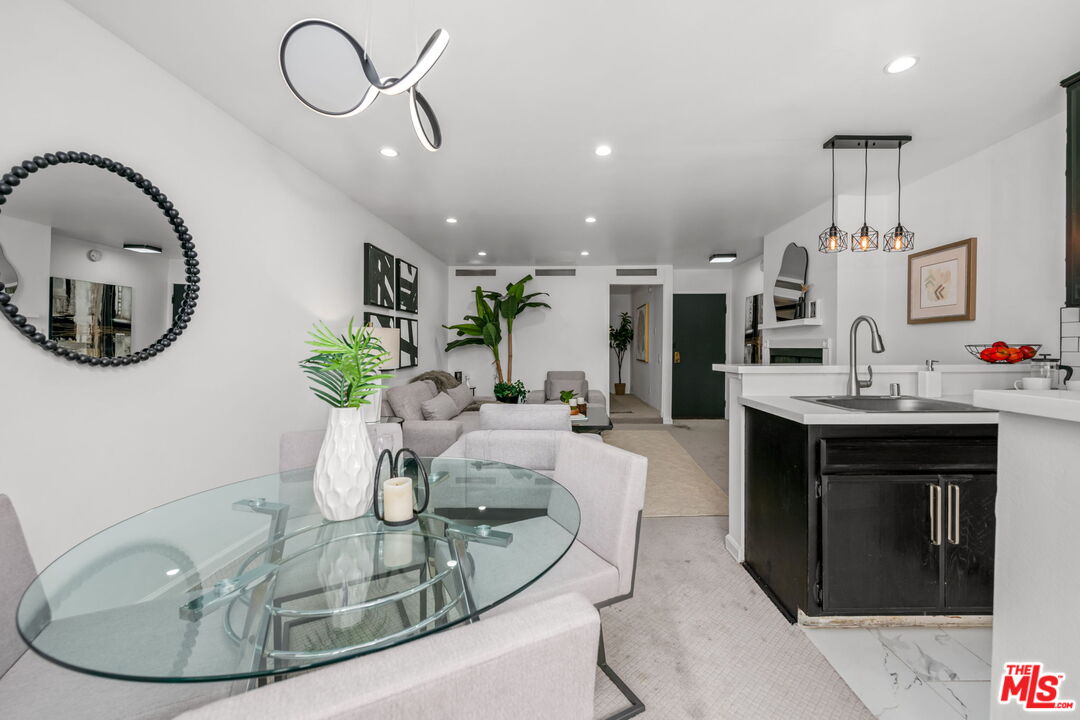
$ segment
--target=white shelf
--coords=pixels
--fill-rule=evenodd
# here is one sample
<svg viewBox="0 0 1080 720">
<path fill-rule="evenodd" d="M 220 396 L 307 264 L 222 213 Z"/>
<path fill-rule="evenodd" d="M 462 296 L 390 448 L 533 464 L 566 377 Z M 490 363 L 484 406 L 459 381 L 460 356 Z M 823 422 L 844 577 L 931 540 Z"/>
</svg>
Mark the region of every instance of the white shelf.
<svg viewBox="0 0 1080 720">
<path fill-rule="evenodd" d="M 762 330 L 774 330 L 794 327 L 813 326 L 818 326 L 823 325 L 823 318 L 819 317 L 803 318 L 768 324 L 763 324 L 761 327 Z"/>
</svg>

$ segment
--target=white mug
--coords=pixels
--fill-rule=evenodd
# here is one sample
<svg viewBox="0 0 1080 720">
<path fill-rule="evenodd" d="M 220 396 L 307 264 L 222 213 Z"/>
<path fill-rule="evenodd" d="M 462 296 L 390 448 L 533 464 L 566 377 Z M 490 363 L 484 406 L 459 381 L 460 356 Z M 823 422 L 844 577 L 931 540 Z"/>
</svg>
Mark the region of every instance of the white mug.
<svg viewBox="0 0 1080 720">
<path fill-rule="evenodd" d="M 1080 391 L 1080 380 L 1070 380 L 1065 383 L 1067 390 L 1072 391 Z"/>
<path fill-rule="evenodd" d="M 1050 379 L 1043 377 L 1024 377 L 1014 383 L 1014 389 L 1035 390 L 1050 390 Z"/>
</svg>

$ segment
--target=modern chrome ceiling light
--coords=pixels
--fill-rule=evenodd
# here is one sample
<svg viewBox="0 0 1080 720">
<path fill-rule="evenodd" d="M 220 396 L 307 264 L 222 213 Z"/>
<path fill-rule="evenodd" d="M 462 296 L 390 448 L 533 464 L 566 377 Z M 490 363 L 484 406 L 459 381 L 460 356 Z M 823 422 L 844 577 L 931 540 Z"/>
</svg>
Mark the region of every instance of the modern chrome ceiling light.
<svg viewBox="0 0 1080 720">
<path fill-rule="evenodd" d="M 879 233 L 867 223 L 868 168 L 868 159 L 869 143 L 864 143 L 864 213 L 863 224 L 858 231 L 851 235 L 851 251 L 856 252 L 866 252 L 877 250 L 879 246 Z"/>
<path fill-rule="evenodd" d="M 919 58 L 912 56 L 902 56 L 895 59 L 885 66 L 884 71 L 888 74 L 898 74 L 911 69 L 917 64 Z"/>
<path fill-rule="evenodd" d="M 711 255 L 709 258 L 709 263 L 730 263 L 735 261 L 737 257 L 736 253 L 717 253 Z"/>
<path fill-rule="evenodd" d="M 887 252 L 904 252 L 912 250 L 914 246 L 914 233 L 903 226 L 901 220 L 901 146 L 897 146 L 897 222 L 896 226 L 887 231 L 883 239 L 882 249 Z"/>
<path fill-rule="evenodd" d="M 443 29 L 436 30 L 420 52 L 415 64 L 399 77 L 381 76 L 376 69 L 371 58 L 355 38 L 338 25 L 322 19 L 307 19 L 296 23 L 285 32 L 279 47 L 279 67 L 285 82 L 296 98 L 311 110 L 326 117 L 339 118 L 352 117 L 367 109 L 380 94 L 392 96 L 408 92 L 412 125 L 423 148 L 434 152 L 441 147 L 442 139 L 439 125 L 431 106 L 419 91 L 417 85 L 433 67 L 448 46 L 449 34 Z M 346 71 L 337 74 L 326 72 L 332 66 Z"/>
<path fill-rule="evenodd" d="M 826 253 L 840 252 L 847 249 L 848 235 L 845 231 L 839 229 L 836 223 L 835 164 L 835 145 L 831 148 L 832 174 L 831 215 L 831 225 L 819 235 L 819 252 Z"/>
<path fill-rule="evenodd" d="M 123 249 L 129 251 L 142 254 L 162 254 L 163 251 L 161 247 L 148 244 L 130 243 L 123 243 Z"/>
</svg>

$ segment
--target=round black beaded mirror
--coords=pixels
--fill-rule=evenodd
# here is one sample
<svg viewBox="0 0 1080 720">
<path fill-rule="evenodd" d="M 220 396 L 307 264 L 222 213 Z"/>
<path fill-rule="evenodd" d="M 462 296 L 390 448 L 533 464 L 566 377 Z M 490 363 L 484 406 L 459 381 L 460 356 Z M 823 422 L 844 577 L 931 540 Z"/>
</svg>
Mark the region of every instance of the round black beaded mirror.
<svg viewBox="0 0 1080 720">
<path fill-rule="evenodd" d="M 84 152 L 60 151 L 22 162 L 0 177 L 0 313 L 27 339 L 60 358 L 92 366 L 119 367 L 146 361 L 170 347 L 188 327 L 199 296 L 200 269 L 192 237 L 177 208 L 157 186 L 136 170 L 110 158 Z M 140 191 L 150 202 L 130 190 Z"/>
</svg>

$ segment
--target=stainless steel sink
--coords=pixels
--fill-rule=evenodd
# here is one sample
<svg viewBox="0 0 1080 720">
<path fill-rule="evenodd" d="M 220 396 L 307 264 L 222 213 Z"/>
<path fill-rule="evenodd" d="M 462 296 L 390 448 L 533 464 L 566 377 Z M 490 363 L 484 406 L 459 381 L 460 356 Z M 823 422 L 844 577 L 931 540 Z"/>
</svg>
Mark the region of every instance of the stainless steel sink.
<svg viewBox="0 0 1080 720">
<path fill-rule="evenodd" d="M 927 413 L 966 412 L 991 412 L 993 411 L 962 403 L 911 396 L 825 396 L 807 397 L 794 398 L 828 406 L 860 412 Z"/>
</svg>

